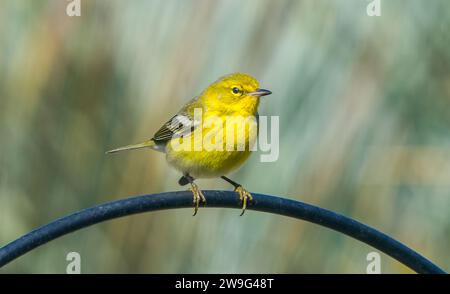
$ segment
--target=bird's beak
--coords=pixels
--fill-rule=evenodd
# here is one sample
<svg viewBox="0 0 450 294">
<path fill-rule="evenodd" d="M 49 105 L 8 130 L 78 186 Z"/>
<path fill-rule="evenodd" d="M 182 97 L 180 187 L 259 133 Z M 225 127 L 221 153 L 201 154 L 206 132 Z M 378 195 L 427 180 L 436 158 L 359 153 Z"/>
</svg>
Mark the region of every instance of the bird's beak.
<svg viewBox="0 0 450 294">
<path fill-rule="evenodd" d="M 257 89 L 257 90 L 248 94 L 249 95 L 259 97 L 268 95 L 272 94 L 272 92 L 268 90 L 264 89 Z"/>
</svg>

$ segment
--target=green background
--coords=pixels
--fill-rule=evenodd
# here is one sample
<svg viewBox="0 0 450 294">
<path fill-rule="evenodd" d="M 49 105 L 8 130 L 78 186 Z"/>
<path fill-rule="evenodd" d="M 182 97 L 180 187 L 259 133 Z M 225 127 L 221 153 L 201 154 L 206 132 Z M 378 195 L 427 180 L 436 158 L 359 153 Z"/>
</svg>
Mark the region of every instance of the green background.
<svg viewBox="0 0 450 294">
<path fill-rule="evenodd" d="M 262 87 L 274 91 L 272 96 L 263 97 L 259 114 L 280 116 L 280 157 L 275 163 L 261 163 L 257 153 L 232 177 L 251 191 L 293 198 L 336 211 L 360 220 L 398 239 L 446 269 L 450 270 L 450 2 L 446 0 L 381 0 L 381 17 L 370 17 L 365 13 L 369 0 L 248 0 L 198 1 L 176 0 L 153 1 L 81 0 L 81 17 L 68 17 L 66 11 L 67 0 L 0 0 L 0 245 L 4 244 L 40 225 L 77 210 L 101 203 L 134 195 L 184 189 L 176 184 L 180 174 L 166 165 L 163 154 L 142 150 L 108 157 L 103 152 L 111 148 L 147 139 L 187 101 L 220 76 L 237 71 L 247 72 L 259 79 Z M 1 269 L 0 273 L 64 273 L 67 265 L 66 254 L 73 251 L 81 253 L 81 272 L 86 273 L 365 273 L 370 247 L 340 234 L 312 224 L 279 216 L 248 211 L 244 217 L 239 217 L 239 210 L 202 208 L 194 218 L 190 208 L 132 216 L 100 224 L 63 237 L 37 249 Z M 382 253 L 382 273 L 411 273 L 408 269 Z M 231 189 L 223 180 L 199 180 L 202 189 Z"/>
</svg>

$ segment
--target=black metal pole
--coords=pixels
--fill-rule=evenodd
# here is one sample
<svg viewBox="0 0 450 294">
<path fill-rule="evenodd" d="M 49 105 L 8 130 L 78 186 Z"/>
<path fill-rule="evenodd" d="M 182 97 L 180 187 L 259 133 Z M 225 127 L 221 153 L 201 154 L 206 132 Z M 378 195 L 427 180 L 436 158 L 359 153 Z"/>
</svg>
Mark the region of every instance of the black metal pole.
<svg viewBox="0 0 450 294">
<path fill-rule="evenodd" d="M 103 221 L 138 213 L 167 209 L 192 207 L 192 194 L 189 190 L 133 197 L 103 204 L 86 209 L 56 220 L 46 225 L 36 229 L 1 248 L 0 249 L 0 267 L 1 267 L 39 246 L 44 244 L 61 236 Z M 389 255 L 418 273 L 429 274 L 446 274 L 443 270 L 413 250 L 383 233 L 352 219 L 334 212 L 301 202 L 278 197 L 252 193 L 253 201 L 248 204 L 248 209 L 282 215 L 309 221 L 345 234 L 369 245 Z M 236 193 L 228 191 L 204 191 L 208 207 L 242 208 Z"/>
</svg>

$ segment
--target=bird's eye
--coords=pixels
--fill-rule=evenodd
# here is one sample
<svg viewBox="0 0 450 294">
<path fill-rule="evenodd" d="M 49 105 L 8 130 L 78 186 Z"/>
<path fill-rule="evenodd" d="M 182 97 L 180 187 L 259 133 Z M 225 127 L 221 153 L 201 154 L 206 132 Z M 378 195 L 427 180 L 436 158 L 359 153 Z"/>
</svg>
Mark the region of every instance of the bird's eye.
<svg viewBox="0 0 450 294">
<path fill-rule="evenodd" d="M 240 89 L 238 87 L 234 87 L 233 89 L 232 87 L 232 92 L 235 94 L 239 94 L 240 93 Z"/>
</svg>

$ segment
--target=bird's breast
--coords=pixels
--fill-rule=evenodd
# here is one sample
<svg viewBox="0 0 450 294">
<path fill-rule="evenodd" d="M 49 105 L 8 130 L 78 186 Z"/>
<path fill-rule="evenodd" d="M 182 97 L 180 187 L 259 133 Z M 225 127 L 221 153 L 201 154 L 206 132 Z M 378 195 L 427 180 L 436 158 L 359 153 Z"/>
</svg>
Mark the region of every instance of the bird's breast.
<svg viewBox="0 0 450 294">
<path fill-rule="evenodd" d="M 258 127 L 257 124 L 257 118 L 253 116 L 237 115 L 230 116 L 206 113 L 203 118 L 202 124 L 191 133 L 183 138 L 175 138 L 168 142 L 166 149 L 167 159 L 169 163 L 182 172 L 190 174 L 195 177 L 214 177 L 226 174 L 239 166 L 248 158 L 256 143 Z"/>
</svg>

